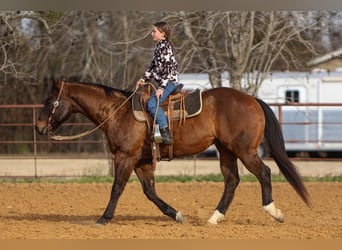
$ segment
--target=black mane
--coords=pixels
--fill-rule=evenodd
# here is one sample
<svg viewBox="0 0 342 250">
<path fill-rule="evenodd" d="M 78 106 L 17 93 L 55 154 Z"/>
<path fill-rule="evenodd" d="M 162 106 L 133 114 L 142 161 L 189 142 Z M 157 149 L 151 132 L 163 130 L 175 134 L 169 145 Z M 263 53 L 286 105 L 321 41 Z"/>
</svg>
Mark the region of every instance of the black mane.
<svg viewBox="0 0 342 250">
<path fill-rule="evenodd" d="M 124 96 L 128 97 L 134 92 L 129 90 L 125 90 L 117 89 L 112 87 L 97 83 L 86 82 L 72 81 L 68 81 L 71 83 L 82 84 L 91 86 L 95 87 L 94 86 L 98 88 L 103 89 L 106 95 L 109 96 L 114 92 L 119 92 L 123 94 Z"/>
</svg>

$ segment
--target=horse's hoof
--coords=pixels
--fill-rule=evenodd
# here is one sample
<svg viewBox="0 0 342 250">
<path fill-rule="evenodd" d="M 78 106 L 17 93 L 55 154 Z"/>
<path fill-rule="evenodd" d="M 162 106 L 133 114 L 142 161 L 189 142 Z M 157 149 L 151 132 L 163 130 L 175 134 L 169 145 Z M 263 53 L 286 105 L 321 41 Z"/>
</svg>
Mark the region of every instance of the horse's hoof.
<svg viewBox="0 0 342 250">
<path fill-rule="evenodd" d="M 217 210 L 215 210 L 214 214 L 209 218 L 208 223 L 208 224 L 212 225 L 216 225 L 220 222 L 224 220 L 224 214 L 221 213 Z"/>
<path fill-rule="evenodd" d="M 271 203 L 265 206 L 263 206 L 263 209 L 270 215 L 279 222 L 283 223 L 284 221 L 284 215 L 280 209 L 276 208 L 275 204 L 273 203 L 275 202 L 271 202 Z"/>
<path fill-rule="evenodd" d="M 182 214 L 180 213 L 182 212 L 177 212 L 176 217 L 176 219 L 175 220 L 180 223 L 182 224 L 184 222 L 184 218 Z"/>
<path fill-rule="evenodd" d="M 104 219 L 106 218 L 102 217 L 100 218 L 96 221 L 96 225 L 101 226 L 103 226 L 109 223 L 110 220 L 108 219 Z"/>
</svg>

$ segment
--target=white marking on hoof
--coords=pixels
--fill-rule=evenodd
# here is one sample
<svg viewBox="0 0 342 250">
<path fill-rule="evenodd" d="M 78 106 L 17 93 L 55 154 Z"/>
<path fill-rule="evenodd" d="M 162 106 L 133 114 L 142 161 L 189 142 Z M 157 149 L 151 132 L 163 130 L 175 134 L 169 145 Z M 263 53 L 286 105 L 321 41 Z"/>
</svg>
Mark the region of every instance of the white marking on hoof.
<svg viewBox="0 0 342 250">
<path fill-rule="evenodd" d="M 176 221 L 182 224 L 184 221 L 184 220 L 183 216 L 181 212 L 177 212 L 176 217 Z"/>
<path fill-rule="evenodd" d="M 271 202 L 271 203 L 265 206 L 263 206 L 263 209 L 275 219 L 280 222 L 284 222 L 284 215 L 281 211 L 280 209 L 277 209 L 274 203 L 275 202 Z"/>
<path fill-rule="evenodd" d="M 224 214 L 221 213 L 217 210 L 215 210 L 215 211 L 208 221 L 209 224 L 215 225 L 219 224 L 217 223 L 220 222 L 224 220 Z"/>
</svg>

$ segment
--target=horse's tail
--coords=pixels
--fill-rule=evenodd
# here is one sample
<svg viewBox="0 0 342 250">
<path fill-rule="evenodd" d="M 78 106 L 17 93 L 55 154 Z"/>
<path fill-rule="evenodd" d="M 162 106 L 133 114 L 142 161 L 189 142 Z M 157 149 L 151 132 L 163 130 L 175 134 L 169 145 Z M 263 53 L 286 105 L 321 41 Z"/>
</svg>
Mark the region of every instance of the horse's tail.
<svg viewBox="0 0 342 250">
<path fill-rule="evenodd" d="M 298 172 L 295 165 L 291 162 L 286 153 L 284 140 L 280 125 L 275 115 L 270 107 L 264 102 L 257 98 L 256 99 L 261 106 L 264 112 L 265 118 L 265 124 L 264 139 L 269 148 L 270 153 L 273 158 L 277 164 L 279 168 L 282 173 L 299 195 L 305 203 L 309 206 L 311 206 L 310 199 L 309 195 Z"/>
</svg>

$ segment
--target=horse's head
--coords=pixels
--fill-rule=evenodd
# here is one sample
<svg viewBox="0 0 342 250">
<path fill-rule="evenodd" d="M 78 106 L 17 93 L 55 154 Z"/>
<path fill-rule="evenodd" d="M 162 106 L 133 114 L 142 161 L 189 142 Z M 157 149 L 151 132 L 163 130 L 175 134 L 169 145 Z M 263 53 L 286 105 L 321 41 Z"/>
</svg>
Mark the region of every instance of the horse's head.
<svg viewBox="0 0 342 250">
<path fill-rule="evenodd" d="M 38 119 L 36 122 L 36 130 L 41 134 L 46 134 L 51 133 L 60 126 L 63 122 L 69 118 L 72 113 L 71 104 L 71 100 L 65 96 L 65 91 L 66 93 L 65 87 L 65 83 L 62 81 L 58 81 L 53 83 L 52 87 L 49 91 L 48 95 L 45 101 L 43 109 L 40 114 Z"/>
</svg>

